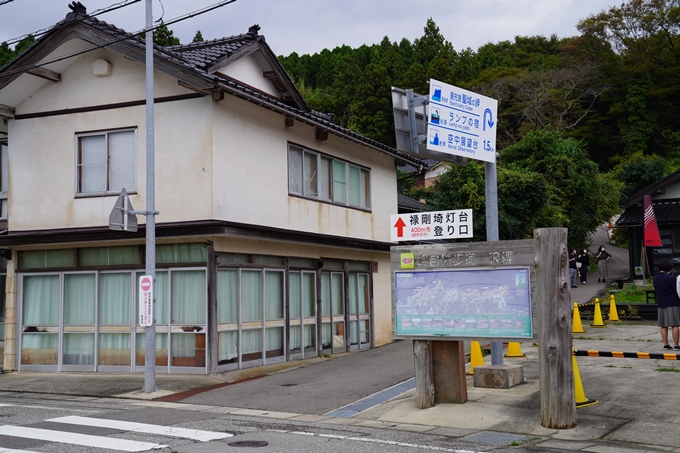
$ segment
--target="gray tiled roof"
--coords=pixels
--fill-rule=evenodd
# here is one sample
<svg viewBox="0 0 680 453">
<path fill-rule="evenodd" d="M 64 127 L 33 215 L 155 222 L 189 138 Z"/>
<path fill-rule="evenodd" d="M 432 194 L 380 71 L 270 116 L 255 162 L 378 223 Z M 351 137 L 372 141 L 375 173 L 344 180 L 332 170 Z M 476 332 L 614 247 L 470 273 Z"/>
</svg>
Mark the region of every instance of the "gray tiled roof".
<svg viewBox="0 0 680 453">
<path fill-rule="evenodd" d="M 219 60 L 234 54 L 257 41 L 251 33 L 245 34 L 191 44 L 169 47 L 168 50 L 181 55 L 183 59 L 192 65 L 197 68 L 205 69 Z"/>
<path fill-rule="evenodd" d="M 670 201 L 658 201 L 652 203 L 653 208 L 658 225 L 667 224 L 675 224 L 680 223 L 680 200 L 674 200 Z M 642 204 L 636 204 L 628 207 L 616 222 L 616 227 L 627 227 L 640 226 L 644 225 L 644 210 Z"/>
<path fill-rule="evenodd" d="M 398 193 L 398 208 L 400 213 L 404 211 L 409 212 L 422 212 L 431 210 L 430 207 L 423 203 L 407 196 Z"/>
</svg>

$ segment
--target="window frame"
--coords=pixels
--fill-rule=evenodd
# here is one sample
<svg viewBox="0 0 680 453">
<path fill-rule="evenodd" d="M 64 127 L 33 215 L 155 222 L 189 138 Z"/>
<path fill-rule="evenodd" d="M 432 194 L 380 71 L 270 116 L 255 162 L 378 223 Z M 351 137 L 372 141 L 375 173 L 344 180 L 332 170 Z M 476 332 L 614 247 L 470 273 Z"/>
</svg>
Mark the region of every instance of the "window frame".
<svg viewBox="0 0 680 453">
<path fill-rule="evenodd" d="M 117 195 L 121 191 L 114 191 L 110 190 L 110 161 L 111 157 L 109 143 L 109 134 L 125 132 L 133 132 L 134 154 L 133 162 L 134 184 L 134 188 L 125 188 L 128 194 L 136 194 L 138 191 L 138 129 L 135 125 L 130 127 L 126 127 L 75 133 L 74 148 L 75 157 L 74 161 L 75 165 L 74 178 L 74 193 L 76 198 Z M 103 136 L 105 140 L 106 152 L 106 189 L 101 192 L 81 192 L 82 181 L 81 148 L 81 139 L 87 137 L 95 137 L 98 136 Z"/>
<path fill-rule="evenodd" d="M 289 195 L 369 212 L 372 211 L 371 195 L 370 168 L 342 159 L 327 155 L 293 143 L 288 143 L 287 157 L 288 161 L 288 191 Z M 293 152 L 299 152 L 301 157 L 300 162 L 301 163 L 299 176 L 302 180 L 292 179 L 295 175 L 291 174 L 291 156 Z M 307 156 L 314 156 L 316 160 L 315 175 L 305 175 Z M 350 177 L 352 170 L 359 172 L 359 186 L 351 185 Z M 352 203 L 352 189 L 358 187 L 359 205 Z M 343 180 L 335 178 L 341 172 L 335 170 L 342 166 Z M 308 183 L 312 181 L 316 184 L 315 188 L 308 189 Z M 335 193 L 341 185 L 343 189 L 342 196 Z M 320 171 L 324 171 L 328 169 L 328 175 L 321 175 Z M 301 188 L 299 192 L 295 190 L 296 186 Z"/>
</svg>

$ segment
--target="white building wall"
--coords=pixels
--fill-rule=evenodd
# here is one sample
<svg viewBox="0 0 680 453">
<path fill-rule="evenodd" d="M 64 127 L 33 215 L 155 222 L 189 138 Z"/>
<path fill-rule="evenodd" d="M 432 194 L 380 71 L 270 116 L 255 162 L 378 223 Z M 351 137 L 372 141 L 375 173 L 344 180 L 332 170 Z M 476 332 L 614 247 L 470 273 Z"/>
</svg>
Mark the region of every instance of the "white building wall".
<svg viewBox="0 0 680 453">
<path fill-rule="evenodd" d="M 146 107 L 142 106 L 9 121 L 9 163 L 10 169 L 8 223 L 10 231 L 106 226 L 117 196 L 76 197 L 76 133 L 130 127 L 137 128 L 137 193 L 129 197 L 135 210 L 145 210 L 146 159 L 145 155 Z M 212 218 L 212 124 L 211 119 L 212 101 L 208 98 L 196 99 L 155 104 L 156 209 L 160 212 L 156 222 L 171 222 Z M 105 78 L 92 75 L 91 64 L 98 57 L 84 58 L 62 73 L 62 82 L 48 84 L 16 109 L 18 114 L 23 114 L 144 99 L 144 67 L 110 54 L 106 58 L 114 64 L 113 74 Z M 177 80 L 157 73 L 155 97 L 192 93 L 177 85 Z M 139 223 L 145 223 L 145 216 L 138 216 Z M 60 103 L 53 102 L 55 98 L 61 99 Z"/>
<path fill-rule="evenodd" d="M 243 82 L 250 86 L 266 93 L 278 99 L 281 95 L 269 80 L 263 77 L 263 70 L 256 62 L 251 54 L 232 62 L 228 65 L 218 69 L 217 71 L 232 78 Z"/>
<path fill-rule="evenodd" d="M 227 97 L 215 107 L 214 131 L 215 159 L 214 216 L 222 220 L 339 236 L 345 236 L 378 241 L 390 241 L 389 216 L 397 211 L 396 178 L 393 158 L 374 150 L 330 134 L 327 141 L 316 141 L 314 128 L 296 121 L 293 127 L 286 128 L 284 117 L 248 102 L 231 97 Z M 371 212 L 363 211 L 288 195 L 288 164 L 287 147 L 290 142 L 367 167 L 371 170 Z"/>
</svg>

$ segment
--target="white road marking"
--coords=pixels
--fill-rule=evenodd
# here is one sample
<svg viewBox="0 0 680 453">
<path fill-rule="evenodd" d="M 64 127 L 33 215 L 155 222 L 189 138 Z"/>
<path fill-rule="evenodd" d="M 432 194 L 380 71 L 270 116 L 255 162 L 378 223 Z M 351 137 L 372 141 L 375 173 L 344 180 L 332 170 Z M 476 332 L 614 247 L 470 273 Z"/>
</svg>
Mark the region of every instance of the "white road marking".
<svg viewBox="0 0 680 453">
<path fill-rule="evenodd" d="M 102 412 L 99 410 L 89 410 L 70 408 L 66 406 L 45 406 L 23 405 L 9 404 L 4 403 L 0 403 L 0 407 L 8 407 L 29 408 L 46 409 L 55 410 L 70 411 L 74 412 L 97 413 Z"/>
<path fill-rule="evenodd" d="M 45 421 L 88 426 L 116 429 L 120 429 L 126 431 L 169 436 L 184 438 L 204 442 L 232 437 L 233 434 L 174 427 L 116 420 L 102 419 L 74 416 L 54 418 Z"/>
<path fill-rule="evenodd" d="M 453 453 L 486 453 L 481 451 L 464 450 L 439 447 L 427 445 L 415 444 L 393 441 L 362 437 L 354 437 L 338 435 L 331 435 L 297 431 L 280 430 L 270 429 L 269 432 L 286 433 L 310 436 L 348 440 L 393 445 L 438 451 Z"/>
<path fill-rule="evenodd" d="M 4 425 L 0 427 L 0 435 L 15 437 L 28 438 L 60 443 L 64 443 L 84 446 L 101 448 L 129 452 L 139 452 L 169 447 L 167 445 L 163 445 L 145 442 L 133 441 L 110 437 L 96 436 L 42 429 L 19 426 Z"/>
<path fill-rule="evenodd" d="M 7 449 L 0 447 L 0 453 L 37 453 L 39 452 L 25 450 Z"/>
</svg>

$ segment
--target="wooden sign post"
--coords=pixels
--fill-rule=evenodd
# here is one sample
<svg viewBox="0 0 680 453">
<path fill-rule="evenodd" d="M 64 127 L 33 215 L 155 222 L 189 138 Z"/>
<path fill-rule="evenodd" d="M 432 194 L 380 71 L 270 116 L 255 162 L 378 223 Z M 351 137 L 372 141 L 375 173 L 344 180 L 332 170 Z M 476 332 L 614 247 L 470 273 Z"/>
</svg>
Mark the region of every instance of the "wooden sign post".
<svg viewBox="0 0 680 453">
<path fill-rule="evenodd" d="M 574 379 L 572 363 L 572 323 L 567 241 L 567 228 L 547 228 L 534 230 L 535 251 L 536 287 L 536 296 L 538 308 L 538 324 L 539 372 L 541 403 L 541 422 L 544 427 L 556 429 L 573 428 L 577 423 L 577 418 L 574 391 Z"/>
</svg>

